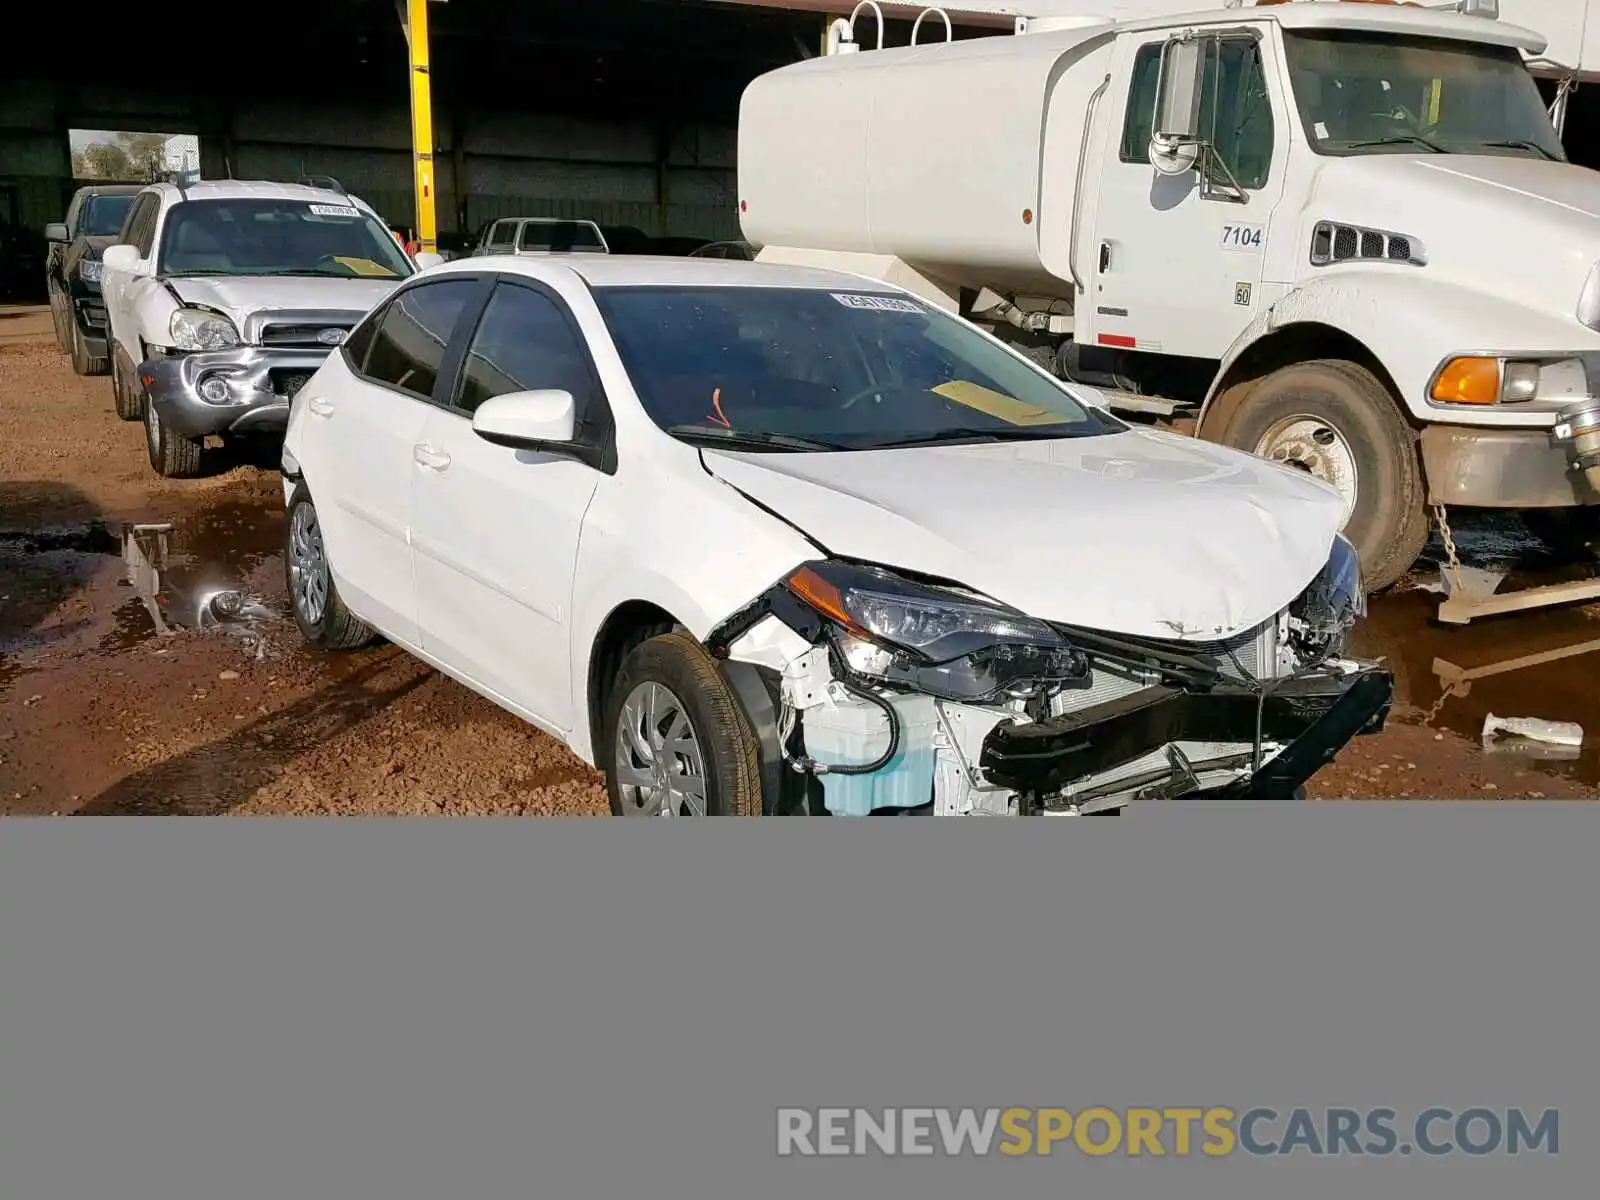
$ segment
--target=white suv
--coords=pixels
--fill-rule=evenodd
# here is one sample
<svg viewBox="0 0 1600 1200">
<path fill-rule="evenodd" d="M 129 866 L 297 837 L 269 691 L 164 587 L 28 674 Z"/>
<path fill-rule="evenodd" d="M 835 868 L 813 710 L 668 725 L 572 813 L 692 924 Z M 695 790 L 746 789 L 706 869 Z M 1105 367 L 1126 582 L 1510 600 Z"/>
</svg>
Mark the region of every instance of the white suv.
<svg viewBox="0 0 1600 1200">
<path fill-rule="evenodd" d="M 561 254 L 610 254 L 609 244 L 600 229 L 593 221 L 550 218 L 505 218 L 495 222 L 485 231 L 480 244 L 474 252 L 476 256 L 511 254 L 539 256 Z"/>
<path fill-rule="evenodd" d="M 1382 727 L 1393 686 L 1388 672 L 1343 658 L 1343 640 L 1364 603 L 1353 549 L 1337 534 L 1343 505 L 1336 491 L 1302 474 L 1216 445 L 1125 424 L 975 327 L 882 284 L 829 272 L 746 263 L 618 258 L 463 260 L 423 272 L 377 308 L 295 398 L 283 456 L 288 581 L 297 623 L 313 645 L 348 650 L 383 635 L 549 733 L 607 772 L 613 811 L 624 814 L 1097 812 L 1140 798 L 1203 794 L 1290 796 L 1353 735 Z"/>
<path fill-rule="evenodd" d="M 228 180 L 151 186 L 137 194 L 116 244 L 104 251 L 102 285 L 108 317 L 108 349 L 116 411 L 124 420 L 145 420 L 150 465 L 164 476 L 197 475 L 205 436 L 280 433 L 288 420 L 289 400 L 368 309 L 417 268 L 380 218 L 360 199 L 328 187 Z"/>
</svg>

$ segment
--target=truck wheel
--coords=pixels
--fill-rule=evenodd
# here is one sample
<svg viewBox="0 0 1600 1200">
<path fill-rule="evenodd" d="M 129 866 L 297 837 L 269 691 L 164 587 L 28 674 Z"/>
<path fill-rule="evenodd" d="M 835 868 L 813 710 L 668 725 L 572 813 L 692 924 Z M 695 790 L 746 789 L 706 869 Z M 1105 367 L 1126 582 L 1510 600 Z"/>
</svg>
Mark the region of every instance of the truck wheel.
<svg viewBox="0 0 1600 1200">
<path fill-rule="evenodd" d="M 150 465 L 165 478 L 192 478 L 200 473 L 203 447 L 202 440 L 180 436 L 166 427 L 153 403 L 145 402 L 142 407 Z"/>
<path fill-rule="evenodd" d="M 339 594 L 333 579 L 317 514 L 305 483 L 296 487 L 288 508 L 285 559 L 286 579 L 295 621 L 306 641 L 319 649 L 331 651 L 348 651 L 362 648 L 378 640 L 378 632 L 348 610 Z"/>
<path fill-rule="evenodd" d="M 107 373 L 107 357 L 94 357 L 90 355 L 87 345 L 75 317 L 69 317 L 70 328 L 69 335 L 69 351 L 74 372 L 80 376 L 99 376 Z"/>
<path fill-rule="evenodd" d="M 140 420 L 143 415 L 143 401 L 138 392 L 123 380 L 122 373 L 117 367 L 115 347 L 108 343 L 108 354 L 115 412 L 120 419 L 126 421 Z"/>
<path fill-rule="evenodd" d="M 59 352 L 68 353 L 70 349 L 66 328 L 66 315 L 63 310 L 65 306 L 61 294 L 52 284 L 49 289 L 49 295 L 56 341 Z"/>
<path fill-rule="evenodd" d="M 1286 366 L 1267 376 L 1249 392 L 1217 439 L 1228 445 L 1307 472 L 1337 487 L 1347 502 L 1343 531 L 1357 549 L 1367 591 L 1379 592 L 1397 582 L 1414 563 L 1428 537 L 1423 481 L 1410 430 L 1386 389 L 1368 370 L 1350 361 L 1328 359 Z"/>
<path fill-rule="evenodd" d="M 711 659 L 691 636 L 673 631 L 638 644 L 625 660 L 609 692 L 598 759 L 605 771 L 613 814 L 630 816 L 719 815 L 757 816 L 763 812 L 758 743 L 742 710 Z"/>
</svg>

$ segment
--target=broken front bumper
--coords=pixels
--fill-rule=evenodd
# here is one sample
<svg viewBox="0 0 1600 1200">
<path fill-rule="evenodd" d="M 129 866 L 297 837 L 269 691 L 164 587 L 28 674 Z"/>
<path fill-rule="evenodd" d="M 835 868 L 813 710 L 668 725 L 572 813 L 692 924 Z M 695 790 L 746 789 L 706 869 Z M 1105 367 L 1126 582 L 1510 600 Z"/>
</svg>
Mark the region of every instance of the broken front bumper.
<svg viewBox="0 0 1600 1200">
<path fill-rule="evenodd" d="M 139 380 L 164 425 L 179 435 L 191 438 L 223 433 L 281 432 L 287 424 L 292 396 L 324 362 L 330 351 L 319 349 L 268 349 L 257 346 L 243 346 L 226 350 L 187 353 L 149 359 L 139 367 Z"/>
<path fill-rule="evenodd" d="M 1381 667 L 1362 667 L 1343 673 L 1333 671 L 1285 679 L 1264 694 L 1227 686 L 1203 693 L 1160 686 L 1032 724 L 999 723 L 985 739 L 979 764 L 989 783 L 1034 796 L 1064 795 L 1074 808 L 1091 811 L 1101 799 L 1109 806 L 1130 800 L 1199 796 L 1289 799 L 1354 736 L 1382 730 L 1393 696 L 1393 676 Z M 1183 746 L 1237 746 L 1242 743 L 1252 748 L 1203 757 L 1184 752 Z M 1232 771 L 1232 781 L 1207 786 L 1202 777 Z M 1269 759 L 1261 751 L 1268 743 L 1281 748 Z"/>
</svg>

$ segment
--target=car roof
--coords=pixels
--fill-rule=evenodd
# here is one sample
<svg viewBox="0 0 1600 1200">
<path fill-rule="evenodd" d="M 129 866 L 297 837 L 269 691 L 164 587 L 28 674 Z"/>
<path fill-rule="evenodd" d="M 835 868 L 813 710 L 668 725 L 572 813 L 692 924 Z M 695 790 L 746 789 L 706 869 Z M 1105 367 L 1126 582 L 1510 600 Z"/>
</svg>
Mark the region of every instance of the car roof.
<svg viewBox="0 0 1600 1200">
<path fill-rule="evenodd" d="M 293 200 L 314 203 L 367 206 L 356 197 L 328 188 L 270 181 L 218 180 L 203 180 L 180 187 L 169 182 L 153 185 L 154 190 L 188 200 L 241 199 Z"/>
<path fill-rule="evenodd" d="M 96 184 L 84 186 L 78 189 L 79 193 L 87 196 L 102 195 L 130 195 L 135 194 L 144 189 L 147 185 L 138 183 L 128 183 L 124 184 Z"/>
<path fill-rule="evenodd" d="M 493 255 L 455 261 L 431 268 L 424 275 L 479 272 L 487 270 L 545 280 L 565 272 L 594 287 L 766 287 L 894 293 L 900 290 L 892 285 L 836 271 L 801 266 L 705 258 L 593 254 L 533 258 Z"/>
</svg>

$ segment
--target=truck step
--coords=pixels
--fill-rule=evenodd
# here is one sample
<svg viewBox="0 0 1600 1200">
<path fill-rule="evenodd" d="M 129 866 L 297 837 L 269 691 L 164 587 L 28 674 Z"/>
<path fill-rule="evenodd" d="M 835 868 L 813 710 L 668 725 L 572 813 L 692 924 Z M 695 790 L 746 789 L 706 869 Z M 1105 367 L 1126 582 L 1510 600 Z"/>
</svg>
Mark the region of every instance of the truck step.
<svg viewBox="0 0 1600 1200">
<path fill-rule="evenodd" d="M 1115 390 L 1103 390 L 1112 411 L 1117 411 L 1153 415 L 1160 417 L 1170 417 L 1189 406 L 1168 399 Z"/>
</svg>

